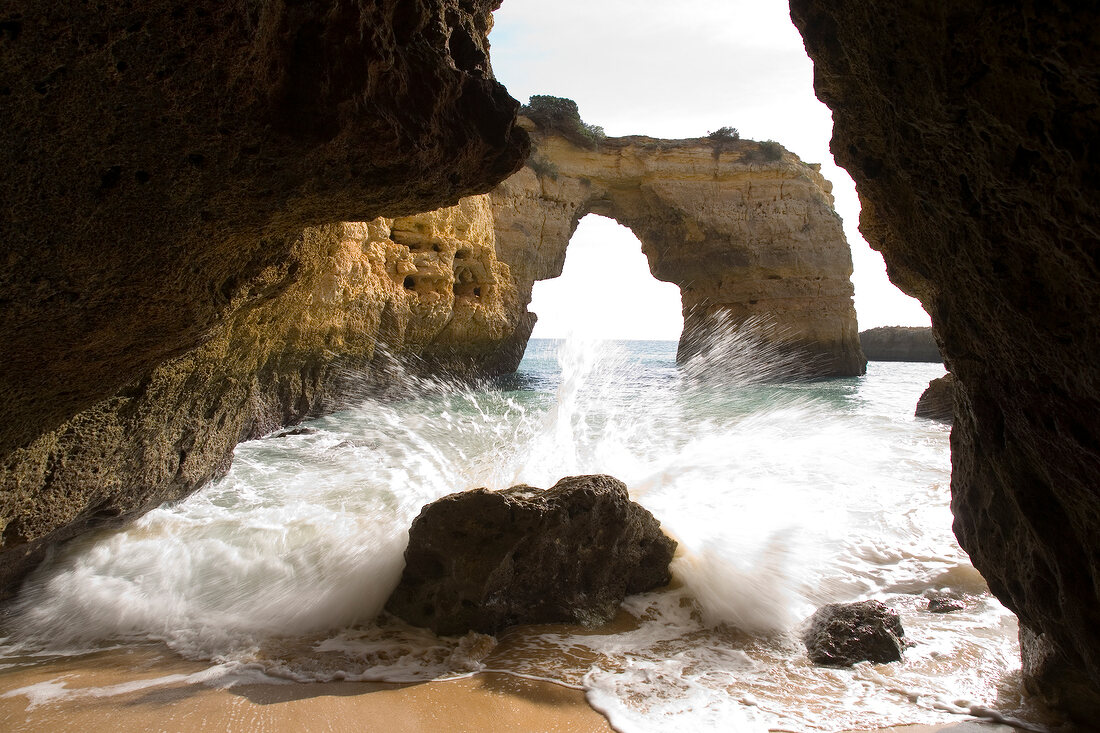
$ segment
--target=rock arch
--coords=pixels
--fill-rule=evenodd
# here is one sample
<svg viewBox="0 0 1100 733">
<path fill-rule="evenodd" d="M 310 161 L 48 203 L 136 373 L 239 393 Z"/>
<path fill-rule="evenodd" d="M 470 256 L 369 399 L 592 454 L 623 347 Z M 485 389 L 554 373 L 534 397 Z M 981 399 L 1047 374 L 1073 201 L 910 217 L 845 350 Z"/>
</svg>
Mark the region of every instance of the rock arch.
<svg viewBox="0 0 1100 733">
<path fill-rule="evenodd" d="M 862 375 L 866 364 L 859 346 L 851 280 L 852 258 L 831 195 L 831 185 L 816 168 L 779 149 L 769 156 L 762 145 L 751 141 L 663 140 L 637 136 L 605 139 L 590 147 L 521 118 L 533 139 L 534 151 L 526 167 L 492 191 L 498 257 L 510 267 L 518 300 L 512 315 L 516 342 L 526 342 L 535 319 L 526 309 L 534 281 L 560 276 L 568 243 L 582 217 L 590 213 L 606 216 L 631 229 L 641 242 L 653 276 L 680 287 L 685 320 L 681 357 L 692 351 L 692 335 L 704 327 L 709 315 L 722 312 L 737 320 L 757 316 L 769 323 L 771 340 L 807 354 L 806 372 L 816 376 Z"/>
</svg>

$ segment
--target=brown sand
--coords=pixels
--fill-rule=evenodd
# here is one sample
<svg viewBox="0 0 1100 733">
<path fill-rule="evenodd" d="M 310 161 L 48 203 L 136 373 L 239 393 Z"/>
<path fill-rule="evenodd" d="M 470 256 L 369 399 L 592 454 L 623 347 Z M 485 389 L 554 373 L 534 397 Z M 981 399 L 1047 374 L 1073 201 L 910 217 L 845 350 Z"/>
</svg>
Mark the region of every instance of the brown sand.
<svg viewBox="0 0 1100 733">
<path fill-rule="evenodd" d="M 128 731 L 259 733 L 330 731 L 403 733 L 539 731 L 549 733 L 607 733 L 613 730 L 604 717 L 588 706 L 582 691 L 492 672 L 457 680 L 404 685 L 348 682 L 272 685 L 244 685 L 218 690 L 199 682 L 179 681 L 106 696 L 92 694 L 94 689 L 201 672 L 207 666 L 146 649 L 126 649 L 68 658 L 0 671 L 0 730 L 9 732 Z M 881 729 L 878 733 L 1014 733 L 1010 727 L 977 722 L 937 726 L 903 726 Z M 26 694 L 7 695 L 12 691 L 61 679 L 71 695 L 33 706 Z"/>
<path fill-rule="evenodd" d="M 453 731 L 543 731 L 559 733 L 611 732 L 605 718 L 588 706 L 582 692 L 555 685 L 491 673 L 452 681 L 405 685 L 347 682 L 275 685 L 243 685 L 224 690 L 211 688 L 201 683 L 174 683 L 106 697 L 77 696 L 32 706 L 25 694 L 2 697 L 6 692 L 68 675 L 64 681 L 68 689 L 97 688 L 177 674 L 185 675 L 200 671 L 203 665 L 150 659 L 149 655 L 122 652 L 96 655 L 69 662 L 61 661 L 18 671 L 0 671 L 0 731 L 83 731 L 219 731 L 245 733 L 288 731 L 376 731 L 390 733 Z"/>
</svg>

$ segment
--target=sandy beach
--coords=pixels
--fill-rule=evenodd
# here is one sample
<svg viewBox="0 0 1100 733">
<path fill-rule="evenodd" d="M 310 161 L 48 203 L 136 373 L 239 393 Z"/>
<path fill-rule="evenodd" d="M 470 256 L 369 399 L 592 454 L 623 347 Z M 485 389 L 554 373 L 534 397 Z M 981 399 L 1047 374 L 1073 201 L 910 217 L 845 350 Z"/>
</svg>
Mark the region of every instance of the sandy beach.
<svg viewBox="0 0 1100 733">
<path fill-rule="evenodd" d="M 0 729 L 14 733 L 37 731 L 137 731 L 250 733 L 292 731 L 383 731 L 389 733 L 542 731 L 548 733 L 597 733 L 613 731 L 607 720 L 587 703 L 583 692 L 554 684 L 497 673 L 484 673 L 460 679 L 405 685 L 353 682 L 266 684 L 242 684 L 222 689 L 198 680 L 209 666 L 139 649 L 109 651 L 0 671 Z M 900 733 L 1012 733 L 1013 728 L 975 720 L 940 726 L 902 726 L 880 729 Z"/>
</svg>

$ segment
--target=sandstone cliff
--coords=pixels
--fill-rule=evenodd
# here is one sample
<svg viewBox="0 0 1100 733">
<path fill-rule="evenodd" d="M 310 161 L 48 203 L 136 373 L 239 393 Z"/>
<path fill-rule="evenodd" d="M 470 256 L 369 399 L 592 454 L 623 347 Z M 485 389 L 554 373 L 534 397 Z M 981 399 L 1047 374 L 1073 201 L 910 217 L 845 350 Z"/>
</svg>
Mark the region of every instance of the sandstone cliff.
<svg viewBox="0 0 1100 733">
<path fill-rule="evenodd" d="M 859 334 L 860 344 L 869 361 L 894 361 L 943 363 L 931 327 L 909 327 L 893 326 L 869 329 Z"/>
<path fill-rule="evenodd" d="M 1100 157 L 1100 55 L 1096 39 L 1100 13 L 1095 5 L 1027 2 L 996 4 L 967 0 L 939 4 L 791 0 L 792 16 L 814 61 L 816 93 L 834 110 L 833 153 L 855 179 L 863 206 L 860 230 L 884 255 L 892 281 L 923 302 L 958 388 L 952 444 L 954 532 L 995 593 L 1043 643 L 1050 643 L 1083 680 L 1076 693 L 1051 696 L 1088 707 L 1081 690 L 1091 689 L 1092 711 L 1100 707 L 1100 344 Z"/>
<path fill-rule="evenodd" d="M 5 487 L 0 519 L 4 526 L 0 588 L 24 574 L 49 546 L 98 525 L 134 516 L 164 501 L 185 496 L 227 469 L 234 445 L 310 415 L 337 409 L 351 398 L 387 384 L 389 371 L 403 355 L 429 355 L 460 341 L 464 353 L 481 355 L 464 361 L 466 369 L 487 369 L 508 325 L 504 303 L 515 299 L 508 270 L 495 256 L 493 222 L 487 195 L 467 198 L 454 207 L 412 217 L 334 224 L 306 230 L 296 241 L 287 262 L 267 268 L 256 280 L 259 294 L 239 297 L 230 316 L 198 350 L 168 362 L 0 462 L 0 486 Z"/>
<path fill-rule="evenodd" d="M 525 339 L 535 320 L 525 309 L 534 281 L 560 276 L 568 243 L 581 218 L 589 213 L 607 216 L 632 229 L 640 240 L 654 277 L 680 286 L 685 323 L 680 356 L 691 353 L 694 335 L 705 330 L 711 315 L 725 314 L 735 321 L 758 316 L 770 325 L 769 339 L 806 354 L 806 375 L 861 375 L 866 364 L 859 346 L 851 280 L 851 257 L 827 182 L 816 169 L 775 145 L 770 151 L 755 141 L 697 139 L 663 140 L 644 137 L 603 138 L 597 144 L 521 117 L 533 140 L 534 151 L 526 167 L 492 191 L 499 257 L 509 265 L 524 308 L 514 315 L 515 330 Z"/>
</svg>

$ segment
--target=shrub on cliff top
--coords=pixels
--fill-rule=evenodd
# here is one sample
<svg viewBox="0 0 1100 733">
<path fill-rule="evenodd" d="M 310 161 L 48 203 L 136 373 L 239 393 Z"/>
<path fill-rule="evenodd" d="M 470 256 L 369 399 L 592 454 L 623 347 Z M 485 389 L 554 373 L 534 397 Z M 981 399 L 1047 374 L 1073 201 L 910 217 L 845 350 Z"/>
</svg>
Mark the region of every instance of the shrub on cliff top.
<svg viewBox="0 0 1100 733">
<path fill-rule="evenodd" d="M 570 99 L 544 95 L 532 95 L 527 105 L 521 106 L 520 113 L 533 121 L 539 129 L 558 133 L 570 141 L 587 148 L 595 147 L 607 137 L 602 127 L 584 123 L 580 116 L 576 102 Z"/>
<path fill-rule="evenodd" d="M 707 138 L 715 142 L 722 141 L 732 141 L 740 139 L 739 131 L 735 128 L 731 126 L 724 126 L 708 133 Z"/>
<path fill-rule="evenodd" d="M 781 144 L 773 140 L 768 140 L 758 144 L 757 149 L 750 150 L 744 154 L 744 159 L 748 162 L 776 162 L 782 159 L 784 154 L 785 150 Z"/>
<path fill-rule="evenodd" d="M 717 161 L 722 153 L 734 147 L 736 142 L 741 138 L 739 132 L 736 128 L 729 126 L 724 126 L 708 133 L 706 137 L 712 142 L 714 156 Z"/>
</svg>

